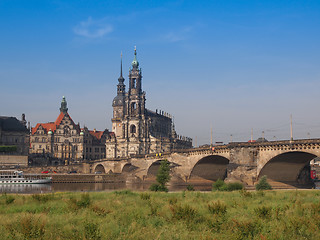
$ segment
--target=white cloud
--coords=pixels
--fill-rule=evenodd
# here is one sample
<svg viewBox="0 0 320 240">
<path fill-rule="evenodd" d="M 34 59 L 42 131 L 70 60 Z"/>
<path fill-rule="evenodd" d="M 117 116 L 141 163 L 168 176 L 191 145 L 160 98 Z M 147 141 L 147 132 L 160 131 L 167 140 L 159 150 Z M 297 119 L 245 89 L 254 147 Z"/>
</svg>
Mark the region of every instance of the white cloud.
<svg viewBox="0 0 320 240">
<path fill-rule="evenodd" d="M 112 32 L 114 30 L 113 29 L 112 25 L 104 22 L 104 20 L 94 20 L 90 17 L 85 21 L 83 21 L 73 28 L 74 33 L 80 36 L 86 37 L 89 38 L 100 38 Z"/>
<path fill-rule="evenodd" d="M 187 39 L 190 33 L 191 31 L 192 33 L 193 28 L 192 26 L 188 26 L 176 31 L 172 31 L 163 36 L 166 41 L 173 42 L 179 42 L 184 40 Z"/>
</svg>

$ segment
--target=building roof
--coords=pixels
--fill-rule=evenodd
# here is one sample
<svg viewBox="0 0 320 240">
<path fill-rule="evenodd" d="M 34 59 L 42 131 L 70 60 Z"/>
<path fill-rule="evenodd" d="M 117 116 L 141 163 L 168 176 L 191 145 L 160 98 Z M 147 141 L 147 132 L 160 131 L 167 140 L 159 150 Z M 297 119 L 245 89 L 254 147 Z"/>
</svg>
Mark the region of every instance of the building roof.
<svg viewBox="0 0 320 240">
<path fill-rule="evenodd" d="M 60 112 L 60 113 L 55 122 L 43 123 L 37 123 L 37 124 L 32 130 L 31 134 L 35 134 L 39 127 L 41 126 L 48 132 L 51 128 L 51 130 L 53 133 L 56 129 L 61 123 L 61 122 L 65 116 L 68 116 L 70 118 L 71 122 L 80 133 L 80 127 L 74 123 L 72 119 L 68 113 Z"/>
<path fill-rule="evenodd" d="M 22 124 L 17 118 L 13 117 L 0 116 L 0 128 L 4 131 L 17 131 L 28 132 L 28 130 L 25 125 Z"/>
<path fill-rule="evenodd" d="M 99 140 L 100 140 L 103 135 L 104 131 L 89 130 L 89 133 L 93 136 Z"/>
</svg>

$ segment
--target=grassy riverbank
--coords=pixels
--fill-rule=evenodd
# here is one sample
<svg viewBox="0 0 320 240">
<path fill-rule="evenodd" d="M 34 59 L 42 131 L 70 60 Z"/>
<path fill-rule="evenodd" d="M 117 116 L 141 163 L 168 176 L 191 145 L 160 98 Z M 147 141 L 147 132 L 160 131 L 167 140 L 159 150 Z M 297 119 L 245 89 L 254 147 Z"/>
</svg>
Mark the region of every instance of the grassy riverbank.
<svg viewBox="0 0 320 240">
<path fill-rule="evenodd" d="M 202 193 L 196 192 L 164 193 L 138 193 L 127 191 L 118 191 L 110 193 L 59 193 L 40 195 L 11 195 L 1 194 L 0 199 L 0 224 L 1 239 L 261 239 L 320 239 L 320 191 L 284 191 L 250 192 L 243 191 Z"/>
</svg>

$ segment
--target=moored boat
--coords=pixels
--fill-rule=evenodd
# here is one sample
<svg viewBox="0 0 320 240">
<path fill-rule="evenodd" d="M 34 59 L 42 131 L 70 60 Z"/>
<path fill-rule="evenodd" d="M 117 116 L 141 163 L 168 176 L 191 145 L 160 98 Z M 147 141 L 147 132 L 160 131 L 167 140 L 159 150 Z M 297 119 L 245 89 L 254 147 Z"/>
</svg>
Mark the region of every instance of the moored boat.
<svg viewBox="0 0 320 240">
<path fill-rule="evenodd" d="M 0 171 L 0 184 L 43 184 L 50 183 L 52 182 L 52 178 L 50 177 L 37 174 L 25 174 L 21 171 L 11 170 L 4 170 Z"/>
</svg>

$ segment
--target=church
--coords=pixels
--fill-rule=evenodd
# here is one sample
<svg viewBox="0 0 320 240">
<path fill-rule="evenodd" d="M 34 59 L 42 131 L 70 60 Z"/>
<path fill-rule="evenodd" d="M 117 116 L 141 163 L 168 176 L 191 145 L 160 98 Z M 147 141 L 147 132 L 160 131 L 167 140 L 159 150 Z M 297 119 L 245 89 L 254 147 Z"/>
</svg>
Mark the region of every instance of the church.
<svg viewBox="0 0 320 240">
<path fill-rule="evenodd" d="M 106 141 L 106 158 L 111 158 L 128 157 L 134 155 L 138 155 L 153 154 L 172 151 L 176 149 L 183 149 L 192 148 L 192 139 L 187 137 L 178 136 L 175 129 L 172 116 L 162 111 L 153 111 L 146 109 L 145 103 L 146 101 L 146 94 L 142 89 L 142 72 L 137 59 L 137 53 L 135 48 L 134 56 L 129 73 L 129 87 L 127 92 L 122 70 L 122 56 L 121 58 L 120 77 L 118 78 L 117 95 L 113 100 L 112 104 L 113 108 L 112 131 Z"/>
</svg>

